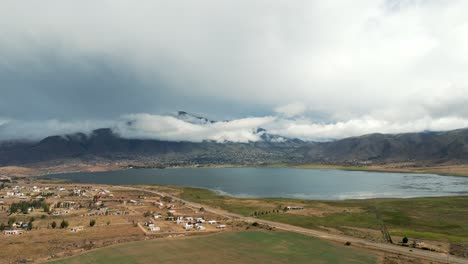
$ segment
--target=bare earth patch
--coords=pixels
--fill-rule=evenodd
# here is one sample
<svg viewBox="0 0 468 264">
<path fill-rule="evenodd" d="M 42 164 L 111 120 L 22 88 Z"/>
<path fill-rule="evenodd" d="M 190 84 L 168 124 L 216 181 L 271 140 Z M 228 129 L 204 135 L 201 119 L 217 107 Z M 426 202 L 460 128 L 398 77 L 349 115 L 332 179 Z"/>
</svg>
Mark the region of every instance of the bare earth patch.
<svg viewBox="0 0 468 264">
<path fill-rule="evenodd" d="M 363 209 L 362 209 L 358 207 L 343 207 L 333 206 L 322 203 L 316 203 L 312 205 L 313 207 L 310 205 L 301 210 L 290 210 L 286 212 L 289 214 L 308 216 L 313 216 L 322 217 L 330 214 L 339 213 L 358 213 L 363 212 Z M 302 204 L 291 204 L 294 206 L 305 206 Z"/>
</svg>

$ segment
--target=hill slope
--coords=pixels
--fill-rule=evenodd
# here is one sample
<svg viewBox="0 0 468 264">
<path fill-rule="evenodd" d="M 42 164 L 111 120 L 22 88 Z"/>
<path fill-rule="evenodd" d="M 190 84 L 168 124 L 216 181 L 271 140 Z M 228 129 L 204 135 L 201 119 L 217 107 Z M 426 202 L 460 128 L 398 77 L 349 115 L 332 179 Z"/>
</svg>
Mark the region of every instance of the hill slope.
<svg viewBox="0 0 468 264">
<path fill-rule="evenodd" d="M 282 163 L 290 164 L 313 163 L 340 164 L 377 164 L 409 162 L 419 164 L 435 164 L 446 163 L 459 164 L 468 162 L 468 129 L 463 129 L 445 132 L 432 132 L 397 134 L 374 134 L 328 142 L 317 143 L 285 138 L 266 134 L 262 131 L 262 140 L 257 142 L 243 143 L 235 143 L 231 142 L 219 143 L 208 141 L 199 143 L 189 142 L 175 142 L 155 140 L 131 139 L 122 138 L 110 129 L 104 128 L 93 131 L 90 135 L 79 133 L 61 136 L 54 136 L 48 137 L 38 142 L 6 142 L 0 143 L 0 166 L 28 164 L 68 159 L 76 159 L 88 162 L 99 160 L 134 162 L 148 166 L 221 165 L 225 164 L 240 165 L 252 165 Z"/>
<path fill-rule="evenodd" d="M 373 134 L 357 137 L 348 138 L 331 142 L 319 143 L 309 147 L 303 147 L 298 150 L 307 162 L 323 162 L 336 163 L 359 162 L 370 161 L 375 163 L 398 162 L 421 162 L 430 163 L 459 162 L 468 161 L 468 129 L 461 129 L 445 132 L 431 132 L 396 134 Z"/>
</svg>

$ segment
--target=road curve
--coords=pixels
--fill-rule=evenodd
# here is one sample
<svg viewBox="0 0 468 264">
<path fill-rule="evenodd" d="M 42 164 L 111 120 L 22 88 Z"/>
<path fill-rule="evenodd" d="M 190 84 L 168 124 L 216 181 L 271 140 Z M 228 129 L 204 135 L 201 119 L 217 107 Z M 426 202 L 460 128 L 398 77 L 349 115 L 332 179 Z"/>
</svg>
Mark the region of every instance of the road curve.
<svg viewBox="0 0 468 264">
<path fill-rule="evenodd" d="M 250 223 L 255 222 L 273 227 L 277 229 L 308 235 L 322 239 L 343 242 L 349 242 L 363 246 L 367 248 L 396 253 L 400 253 L 409 256 L 434 260 L 450 263 L 468 264 L 468 260 L 463 259 L 451 256 L 448 257 L 446 253 L 439 253 L 417 249 L 398 246 L 396 245 L 380 243 L 338 234 L 330 234 L 325 232 L 309 229 L 299 227 L 287 224 L 259 219 L 258 218 L 248 217 L 200 204 L 188 201 L 169 194 L 157 191 L 140 188 L 125 186 L 119 186 L 129 189 L 152 193 L 161 196 L 168 196 L 175 200 L 185 203 L 185 204 L 195 208 L 199 208 L 203 207 L 206 211 L 223 216 L 240 220 Z"/>
</svg>

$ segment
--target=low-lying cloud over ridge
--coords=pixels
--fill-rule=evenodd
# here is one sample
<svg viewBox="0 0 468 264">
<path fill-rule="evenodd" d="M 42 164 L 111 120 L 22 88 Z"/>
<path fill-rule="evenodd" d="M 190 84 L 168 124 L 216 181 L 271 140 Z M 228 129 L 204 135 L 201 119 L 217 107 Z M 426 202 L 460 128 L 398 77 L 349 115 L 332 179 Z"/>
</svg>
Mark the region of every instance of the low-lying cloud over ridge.
<svg viewBox="0 0 468 264">
<path fill-rule="evenodd" d="M 371 116 L 366 116 L 356 119 L 331 123 L 325 123 L 315 122 L 305 117 L 287 118 L 280 116 L 251 117 L 219 122 L 207 122 L 195 123 L 178 118 L 173 115 L 130 114 L 123 116 L 116 120 L 98 121 L 94 120 L 70 122 L 63 122 L 56 120 L 49 120 L 42 122 L 33 122 L 13 120 L 6 120 L 0 121 L 0 140 L 39 140 L 51 135 L 60 135 L 78 132 L 89 133 L 95 129 L 107 127 L 124 138 L 143 139 L 153 139 L 169 141 L 188 141 L 192 142 L 213 141 L 221 143 L 226 142 L 239 142 L 243 143 L 261 141 L 262 132 L 258 133 L 258 128 L 264 128 L 270 134 L 310 141 L 319 141 L 330 140 L 373 133 L 399 133 L 429 131 L 443 131 L 468 127 L 468 119 L 459 117 L 446 117 L 432 118 L 428 116 L 405 122 L 377 119 Z"/>
</svg>

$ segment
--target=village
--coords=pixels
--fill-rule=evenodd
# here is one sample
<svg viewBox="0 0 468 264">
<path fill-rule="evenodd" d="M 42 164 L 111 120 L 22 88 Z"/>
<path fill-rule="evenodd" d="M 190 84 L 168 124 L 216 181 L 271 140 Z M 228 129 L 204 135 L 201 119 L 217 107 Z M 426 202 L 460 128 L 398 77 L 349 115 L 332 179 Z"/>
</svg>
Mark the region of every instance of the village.
<svg viewBox="0 0 468 264">
<path fill-rule="evenodd" d="M 171 198 L 167 196 L 160 196 L 153 193 L 138 191 L 121 186 L 76 185 L 27 181 L 11 182 L 3 181 L 0 185 L 0 230 L 1 234 L 0 245 L 3 249 L 0 255 L 0 263 L 23 261 L 27 262 L 37 258 L 45 260 L 71 255 L 87 250 L 119 243 L 157 238 L 200 235 L 221 232 L 226 229 L 234 230 L 244 228 L 242 222 L 235 223 L 230 219 L 205 211 L 201 208 L 193 208 Z M 33 248 L 27 253 L 23 253 L 25 248 Z M 11 254 L 15 251 L 19 254 Z"/>
</svg>

